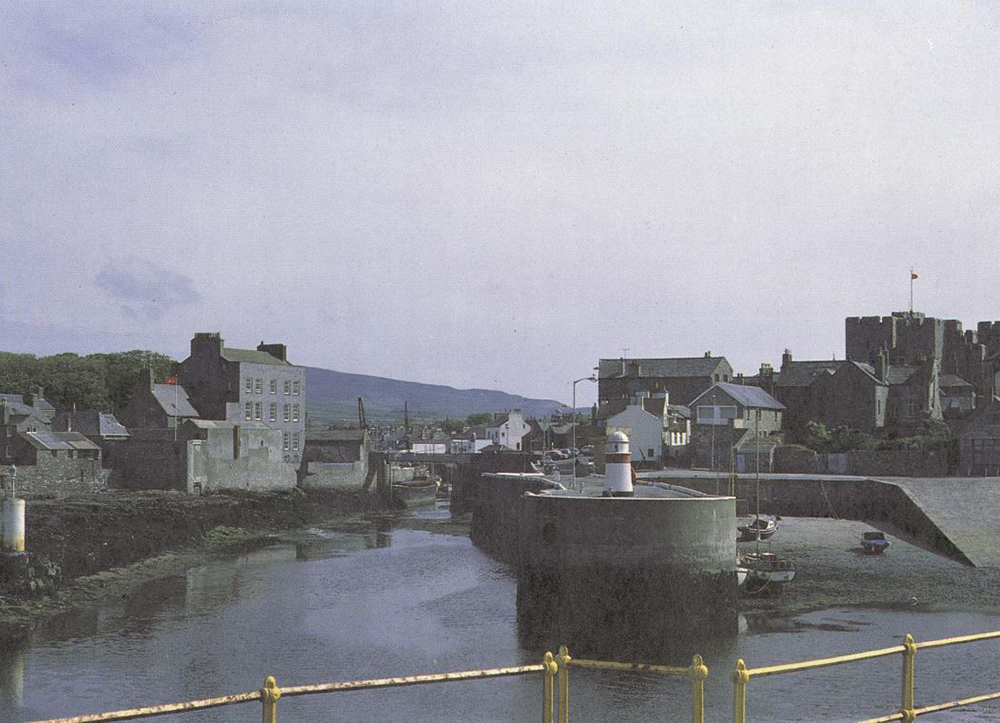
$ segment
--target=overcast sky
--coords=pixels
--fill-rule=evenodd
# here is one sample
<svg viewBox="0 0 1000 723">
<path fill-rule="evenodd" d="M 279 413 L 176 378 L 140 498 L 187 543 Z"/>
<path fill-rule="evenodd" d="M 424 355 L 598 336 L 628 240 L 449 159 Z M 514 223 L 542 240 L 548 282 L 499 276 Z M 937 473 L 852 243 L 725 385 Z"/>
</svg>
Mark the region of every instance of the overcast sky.
<svg viewBox="0 0 1000 723">
<path fill-rule="evenodd" d="M 997 299 L 1000 131 L 1000 9 L 990 3 L 649 3 L 492 3 L 446 2 L 226 3 L 4 3 L 0 13 L 0 349 L 41 354 L 150 348 L 183 359 L 194 331 L 220 331 L 230 346 L 253 347 L 261 340 L 287 342 L 293 363 L 463 387 L 485 387 L 569 402 L 571 380 L 587 375 L 600 357 L 725 355 L 737 370 L 752 374 L 762 360 L 778 365 L 785 346 L 799 359 L 844 357 L 844 316 L 885 314 L 908 307 L 909 267 L 916 268 L 916 310 L 966 323 L 1000 317 Z M 593 385 L 581 384 L 580 401 L 593 400 Z"/>
</svg>

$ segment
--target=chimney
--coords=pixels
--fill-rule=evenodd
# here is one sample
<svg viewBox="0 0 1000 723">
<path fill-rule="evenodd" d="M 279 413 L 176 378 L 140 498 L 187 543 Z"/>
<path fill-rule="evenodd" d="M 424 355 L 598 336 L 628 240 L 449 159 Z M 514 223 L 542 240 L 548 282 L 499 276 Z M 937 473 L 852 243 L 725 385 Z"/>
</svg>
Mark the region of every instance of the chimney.
<svg viewBox="0 0 1000 723">
<path fill-rule="evenodd" d="M 194 336 L 191 342 L 191 357 L 211 357 L 216 358 L 221 356 L 223 345 L 223 340 L 219 332 L 198 332 Z"/>
<path fill-rule="evenodd" d="M 786 348 L 783 353 L 782 358 L 782 364 L 781 368 L 784 369 L 793 361 L 791 350 Z"/>
<path fill-rule="evenodd" d="M 629 368 L 629 376 L 636 378 L 641 377 L 641 365 L 638 360 L 630 361 Z"/>
<path fill-rule="evenodd" d="M 24 397 L 25 403 L 36 409 L 41 409 L 41 403 L 44 399 L 44 388 L 36 385 L 31 387 L 31 391 Z"/>
<path fill-rule="evenodd" d="M 704 354 L 704 358 L 711 358 L 712 354 L 711 355 L 711 351 L 706 351 Z"/>
<path fill-rule="evenodd" d="M 876 362 L 876 377 L 883 382 L 887 382 L 888 368 L 887 355 L 885 349 L 880 349 Z"/>
<path fill-rule="evenodd" d="M 285 344 L 279 344 L 275 343 L 271 344 L 266 344 L 262 341 L 257 347 L 257 350 L 268 353 L 283 362 L 287 362 L 287 348 Z"/>
</svg>

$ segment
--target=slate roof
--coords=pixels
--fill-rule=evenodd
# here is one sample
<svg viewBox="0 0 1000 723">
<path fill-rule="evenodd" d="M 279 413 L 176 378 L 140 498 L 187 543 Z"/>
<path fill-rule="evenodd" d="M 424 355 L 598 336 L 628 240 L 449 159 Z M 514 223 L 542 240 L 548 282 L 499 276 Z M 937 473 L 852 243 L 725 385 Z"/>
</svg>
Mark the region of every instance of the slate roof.
<svg viewBox="0 0 1000 723">
<path fill-rule="evenodd" d="M 61 412 L 57 414 L 53 424 L 60 431 L 64 431 L 69 421 L 72 431 L 90 436 L 113 437 L 125 437 L 130 436 L 128 430 L 120 424 L 113 414 L 91 411 L 79 411 L 77 412 Z"/>
<path fill-rule="evenodd" d="M 92 442 L 79 432 L 61 432 L 40 431 L 20 433 L 20 436 L 27 440 L 34 448 L 44 450 L 100 450 L 99 446 Z"/>
<path fill-rule="evenodd" d="M 508 422 L 510 418 L 510 413 L 502 413 L 495 416 L 493 421 L 487 426 L 492 427 L 499 427 Z"/>
<path fill-rule="evenodd" d="M 887 382 L 891 385 L 897 385 L 904 384 L 917 371 L 917 367 L 911 366 L 889 366 L 887 373 Z"/>
<path fill-rule="evenodd" d="M 675 412 L 680 416 L 687 419 L 691 419 L 691 411 L 689 407 L 682 405 L 668 404 L 668 408 L 671 412 Z"/>
<path fill-rule="evenodd" d="M 765 391 L 757 387 L 753 387 L 731 383 L 717 382 L 710 388 L 697 397 L 689 406 L 694 406 L 695 402 L 704 398 L 711 398 L 712 389 L 718 389 L 726 393 L 744 407 L 780 410 L 784 410 L 786 407 Z"/>
<path fill-rule="evenodd" d="M 713 375 L 722 363 L 728 363 L 724 357 L 703 357 L 671 358 L 647 358 L 625 359 L 625 375 L 622 374 L 622 359 L 603 359 L 599 360 L 598 374 L 600 378 L 620 378 L 628 376 L 631 363 L 638 362 L 640 366 L 640 377 L 705 377 Z"/>
<path fill-rule="evenodd" d="M 224 347 L 221 352 L 222 358 L 228 361 L 233 362 L 290 366 L 291 364 L 263 351 L 228 348 Z"/>
<path fill-rule="evenodd" d="M 0 394 L 0 399 L 6 400 L 9 410 L 12 415 L 23 416 L 29 415 L 37 411 L 31 406 L 24 403 L 22 395 L 14 394 Z"/>
<path fill-rule="evenodd" d="M 180 417 L 199 417 L 198 413 L 191 403 L 187 393 L 181 385 L 171 384 L 152 384 L 151 393 L 161 407 L 169 416 Z"/>
<path fill-rule="evenodd" d="M 873 366 L 869 364 L 855 361 L 846 362 L 859 369 L 876 382 L 880 384 L 887 384 L 879 379 L 875 372 L 875 370 Z"/>
<path fill-rule="evenodd" d="M 973 385 L 967 381 L 956 375 L 950 374 L 940 374 L 939 384 L 941 388 L 959 388 L 957 387 L 971 388 Z"/>
<path fill-rule="evenodd" d="M 793 361 L 782 367 L 780 374 L 776 374 L 775 386 L 782 387 L 805 387 L 811 385 L 816 378 L 824 373 L 833 374 L 846 362 L 842 360 L 825 360 L 821 361 Z"/>
</svg>

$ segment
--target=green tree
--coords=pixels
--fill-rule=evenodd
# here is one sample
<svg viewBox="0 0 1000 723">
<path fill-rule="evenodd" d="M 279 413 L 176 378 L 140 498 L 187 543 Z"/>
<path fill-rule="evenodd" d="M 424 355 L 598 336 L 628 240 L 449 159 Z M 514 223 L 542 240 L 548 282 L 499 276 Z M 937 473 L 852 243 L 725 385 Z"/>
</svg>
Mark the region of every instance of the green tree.
<svg viewBox="0 0 1000 723">
<path fill-rule="evenodd" d="M 493 421 L 493 414 L 483 412 L 485 413 L 475 413 L 468 415 L 466 422 L 469 427 L 483 425 L 487 425 Z"/>
</svg>

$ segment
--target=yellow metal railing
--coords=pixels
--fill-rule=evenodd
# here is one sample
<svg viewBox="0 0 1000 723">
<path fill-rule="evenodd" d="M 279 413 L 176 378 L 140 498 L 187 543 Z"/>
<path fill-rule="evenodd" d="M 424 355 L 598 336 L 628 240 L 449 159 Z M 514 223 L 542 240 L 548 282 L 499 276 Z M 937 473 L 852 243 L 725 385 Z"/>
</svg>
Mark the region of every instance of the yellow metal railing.
<svg viewBox="0 0 1000 723">
<path fill-rule="evenodd" d="M 550 651 L 545 653 L 542 663 L 500 668 L 307 685 L 279 688 L 274 677 L 268 676 L 260 690 L 219 697 L 88 715 L 38 721 L 32 723 L 91 723 L 128 720 L 195 711 L 256 701 L 261 702 L 263 723 L 277 723 L 277 706 L 279 699 L 305 695 L 506 677 L 542 673 L 542 723 L 556 723 L 557 710 L 559 723 L 567 723 L 569 719 L 568 667 L 572 667 L 633 672 L 647 672 L 670 676 L 686 676 L 692 681 L 693 701 L 692 723 L 705 723 L 704 684 L 708 671 L 699 655 L 695 655 L 690 666 L 686 668 L 655 665 L 572 659 L 564 645 L 556 659 Z M 555 682 L 557 674 L 559 678 L 558 705 L 557 709 Z"/>
<path fill-rule="evenodd" d="M 277 723 L 277 706 L 279 699 L 316 694 L 517 676 L 535 673 L 542 673 L 542 723 L 569 723 L 569 668 L 594 669 L 638 673 L 646 673 L 689 678 L 692 688 L 692 723 L 706 723 L 704 684 L 709 672 L 700 655 L 695 655 L 688 667 L 574 659 L 563 645 L 556 656 L 546 652 L 541 663 L 519 666 L 295 686 L 280 689 L 274 678 L 269 676 L 260 690 L 219 697 L 89 715 L 38 721 L 33 723 L 94 723 L 137 719 L 260 701 L 263 723 Z M 734 684 L 733 705 L 733 723 L 746 723 L 746 699 L 747 685 L 751 679 L 821 668 L 896 655 L 903 656 L 901 708 L 895 713 L 866 720 L 861 723 L 913 722 L 918 716 L 1000 699 L 1000 691 L 922 707 L 915 707 L 914 688 L 914 660 L 917 650 L 962 644 L 1000 638 L 1000 631 L 990 632 L 916 643 L 909 634 L 900 645 L 839 656 L 749 669 L 741 658 L 730 676 Z"/>
<path fill-rule="evenodd" d="M 968 643 L 1000 638 L 1000 631 L 991 632 L 916 643 L 908 633 L 901 645 L 844 655 L 787 664 L 748 669 L 741 658 L 730 675 L 734 685 L 733 706 L 733 723 L 746 723 L 746 692 L 748 681 L 755 678 L 821 668 L 879 658 L 898 654 L 902 655 L 902 688 L 900 709 L 893 714 L 866 720 L 861 723 L 880 723 L 892 721 L 911 723 L 920 715 L 944 711 L 1000 698 L 1000 692 L 993 693 L 916 708 L 914 694 L 914 660 L 917 650 Z"/>
<path fill-rule="evenodd" d="M 692 723 L 705 723 L 705 709 L 704 682 L 708 675 L 708 670 L 700 655 L 694 655 L 690 667 L 679 667 L 647 664 L 575 659 L 570 656 L 566 647 L 562 646 L 557 657 L 559 685 L 559 716 L 558 723 L 569 723 L 569 668 L 574 667 L 588 669 L 610 670 L 614 671 L 652 673 L 665 676 L 687 677 L 692 683 Z"/>
</svg>

